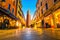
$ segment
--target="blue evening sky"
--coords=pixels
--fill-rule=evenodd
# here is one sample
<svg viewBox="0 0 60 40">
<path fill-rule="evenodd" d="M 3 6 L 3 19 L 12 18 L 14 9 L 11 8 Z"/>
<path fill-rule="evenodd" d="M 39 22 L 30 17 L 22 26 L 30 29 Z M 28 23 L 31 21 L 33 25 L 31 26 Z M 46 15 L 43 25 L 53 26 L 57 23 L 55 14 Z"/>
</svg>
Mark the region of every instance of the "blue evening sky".
<svg viewBox="0 0 60 40">
<path fill-rule="evenodd" d="M 36 11 L 36 4 L 37 0 L 21 0 L 22 6 L 22 10 L 26 18 L 27 11 L 29 8 L 31 17 L 33 16 L 35 11 Z"/>
</svg>

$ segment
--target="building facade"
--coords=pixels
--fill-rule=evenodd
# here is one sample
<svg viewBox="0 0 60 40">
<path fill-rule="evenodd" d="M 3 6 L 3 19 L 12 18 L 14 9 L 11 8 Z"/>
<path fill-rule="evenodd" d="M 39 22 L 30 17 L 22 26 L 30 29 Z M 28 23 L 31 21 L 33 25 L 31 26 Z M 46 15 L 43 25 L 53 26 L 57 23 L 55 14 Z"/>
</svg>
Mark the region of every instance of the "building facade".
<svg viewBox="0 0 60 40">
<path fill-rule="evenodd" d="M 16 12 L 17 4 L 17 0 L 0 0 L 0 4 L 2 4 L 0 6 L 5 9 L 9 11 L 13 14 L 16 15 L 17 11 Z"/>
<path fill-rule="evenodd" d="M 1 17 L 0 20 L 1 18 L 0 22 L 1 20 L 2 24 L 5 19 L 9 20 L 10 25 L 9 25 L 8 29 L 10 27 L 15 27 L 16 25 L 16 20 L 17 8 L 17 1 L 19 0 L 0 0 L 0 17 Z M 4 12 L 1 13 L 2 10 Z M 3 14 L 4 14 L 5 15 L 3 15 Z M 2 15 L 1 15 L 1 14 L 2 14 Z"/>
<path fill-rule="evenodd" d="M 39 22 L 41 26 L 41 27 L 46 28 L 59 28 L 60 24 L 60 17 L 59 19 L 60 11 L 59 13 L 60 9 L 60 0 L 38 0 L 37 3 L 36 7 L 36 11 L 35 16 L 36 14 L 35 20 Z"/>
<path fill-rule="evenodd" d="M 16 22 L 19 22 L 18 25 L 23 26 L 25 25 L 25 20 L 23 12 L 21 8 L 22 8 L 21 1 L 22 0 L 18 0 L 17 7 L 17 18 L 18 18 L 20 19 Z"/>
</svg>

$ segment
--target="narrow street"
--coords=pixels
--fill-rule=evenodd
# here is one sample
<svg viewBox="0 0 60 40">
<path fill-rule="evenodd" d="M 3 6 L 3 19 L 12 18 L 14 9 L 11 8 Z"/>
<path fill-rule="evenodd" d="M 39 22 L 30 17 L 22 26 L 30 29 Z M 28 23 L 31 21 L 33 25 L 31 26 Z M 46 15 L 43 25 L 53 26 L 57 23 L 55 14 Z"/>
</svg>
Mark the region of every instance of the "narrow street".
<svg viewBox="0 0 60 40">
<path fill-rule="evenodd" d="M 60 0 L 0 0 L 0 40 L 60 40 Z"/>
<path fill-rule="evenodd" d="M 42 29 L 38 28 L 37 29 L 31 28 L 26 28 L 22 29 L 16 29 L 4 30 L 0 30 L 0 40 L 59 40 L 60 38 L 60 29 L 51 29 L 53 28 L 44 29 L 40 28 Z"/>
</svg>

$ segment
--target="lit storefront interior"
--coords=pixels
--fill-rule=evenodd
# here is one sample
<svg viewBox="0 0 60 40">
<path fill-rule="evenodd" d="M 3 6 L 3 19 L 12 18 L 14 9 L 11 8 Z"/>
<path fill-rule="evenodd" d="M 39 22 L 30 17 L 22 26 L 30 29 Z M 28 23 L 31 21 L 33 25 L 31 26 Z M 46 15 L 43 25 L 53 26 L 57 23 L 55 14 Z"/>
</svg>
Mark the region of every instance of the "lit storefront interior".
<svg viewBox="0 0 60 40">
<path fill-rule="evenodd" d="M 55 26 L 58 28 L 60 28 L 60 9 L 59 9 L 54 12 L 53 13 L 55 21 Z"/>
<path fill-rule="evenodd" d="M 1 23 L 0 27 L 6 28 L 3 26 L 6 26 L 7 28 L 16 27 L 16 21 L 19 19 L 17 18 L 11 13 L 7 10 L 5 10 L 5 9 L 0 7 L 0 25 Z"/>
<path fill-rule="evenodd" d="M 49 15 L 45 17 L 44 18 L 44 23 L 45 27 L 50 28 L 60 28 L 60 9 L 57 10 L 53 12 Z"/>
<path fill-rule="evenodd" d="M 48 14 L 48 16 L 44 18 L 45 26 L 45 27 L 50 28 L 54 28 L 54 26 L 53 17 L 51 13 L 49 16 Z"/>
</svg>

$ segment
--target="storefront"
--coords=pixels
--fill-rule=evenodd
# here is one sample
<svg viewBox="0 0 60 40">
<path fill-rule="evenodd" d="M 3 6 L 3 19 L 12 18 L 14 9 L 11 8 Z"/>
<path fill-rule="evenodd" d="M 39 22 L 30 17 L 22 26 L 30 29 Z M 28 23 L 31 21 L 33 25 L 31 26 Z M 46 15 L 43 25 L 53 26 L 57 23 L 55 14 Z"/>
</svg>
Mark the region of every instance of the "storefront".
<svg viewBox="0 0 60 40">
<path fill-rule="evenodd" d="M 53 15 L 51 14 L 45 17 L 44 18 L 44 24 L 46 28 L 54 28 L 54 26 Z"/>
<path fill-rule="evenodd" d="M 17 16 L 15 16 L 7 10 L 0 7 L 0 23 L 2 26 L 0 27 L 7 28 L 5 26 L 9 27 L 8 28 L 13 26 L 14 28 L 16 25 L 16 21 L 19 19 L 15 17 Z M 9 24 L 8 25 L 8 23 L 9 23 Z M 7 24 L 7 25 L 6 26 L 6 24 Z"/>
<path fill-rule="evenodd" d="M 57 10 L 53 12 L 53 13 L 55 21 L 55 26 L 56 28 L 60 28 L 60 9 Z"/>
<path fill-rule="evenodd" d="M 47 28 L 60 28 L 60 9 L 58 9 L 56 10 L 48 15 L 49 16 L 44 17 L 44 26 Z"/>
</svg>

